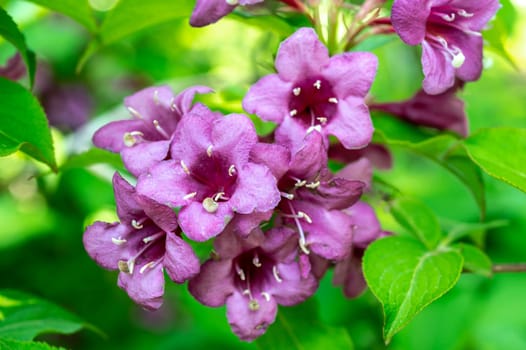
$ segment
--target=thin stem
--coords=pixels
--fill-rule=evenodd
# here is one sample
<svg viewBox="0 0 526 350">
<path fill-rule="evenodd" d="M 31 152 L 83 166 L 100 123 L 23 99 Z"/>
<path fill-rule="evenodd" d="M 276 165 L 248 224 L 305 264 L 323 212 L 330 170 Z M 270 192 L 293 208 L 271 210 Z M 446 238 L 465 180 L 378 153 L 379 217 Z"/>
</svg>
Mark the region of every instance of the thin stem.
<svg viewBox="0 0 526 350">
<path fill-rule="evenodd" d="M 506 273 L 510 272 L 514 273 L 521 272 L 526 272 L 526 263 L 517 263 L 515 264 L 494 264 L 492 268 L 493 272 L 498 273 Z"/>
</svg>

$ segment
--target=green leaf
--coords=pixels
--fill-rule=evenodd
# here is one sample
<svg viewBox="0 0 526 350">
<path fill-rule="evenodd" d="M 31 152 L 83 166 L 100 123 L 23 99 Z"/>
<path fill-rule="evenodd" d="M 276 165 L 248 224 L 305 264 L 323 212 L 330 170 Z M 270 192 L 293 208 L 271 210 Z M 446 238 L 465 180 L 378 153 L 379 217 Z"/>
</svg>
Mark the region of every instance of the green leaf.
<svg viewBox="0 0 526 350">
<path fill-rule="evenodd" d="M 275 322 L 262 337 L 258 338 L 256 342 L 260 349 L 269 350 L 308 350 L 331 349 L 340 349 L 353 350 L 353 344 L 346 330 L 342 328 L 331 327 L 324 324 L 319 320 L 318 310 L 318 306 L 314 299 L 312 298 L 301 304 L 293 307 L 280 307 L 277 317 Z"/>
<path fill-rule="evenodd" d="M 478 223 L 467 223 L 455 222 L 447 220 L 441 220 L 441 225 L 447 233 L 447 238 L 448 242 L 453 242 L 467 236 L 473 235 L 477 235 L 488 230 L 496 228 L 504 227 L 509 225 L 509 222 L 506 220 L 496 220 L 488 222 Z"/>
<path fill-rule="evenodd" d="M 189 17 L 193 8 L 193 3 L 188 1 L 160 0 L 120 0 L 116 6 L 108 12 L 101 24 L 96 41 L 92 41 L 84 53 L 78 65 L 77 70 L 81 69 L 90 57 L 102 47 L 116 42 L 126 37 L 139 32 L 150 27 L 185 17 Z"/>
<path fill-rule="evenodd" d="M 52 138 L 47 119 L 38 101 L 32 94 L 19 84 L 0 77 L 0 118 L 2 121 L 0 124 L 0 155 L 7 155 L 19 149 L 30 156 L 48 165 L 52 170 L 56 171 L 56 163 L 54 154 Z"/>
<path fill-rule="evenodd" d="M 462 269 L 463 259 L 459 251 L 446 247 L 440 247 L 435 250 L 429 250 L 421 243 L 411 238 L 392 236 L 374 241 L 366 250 L 363 261 L 364 274 L 369 287 L 382 304 L 385 316 L 384 335 L 385 343 L 389 343 L 394 334 L 401 330 L 415 316 L 428 305 L 451 289 L 456 284 Z"/>
<path fill-rule="evenodd" d="M 442 235 L 438 220 L 433 212 L 421 202 L 410 199 L 405 198 L 394 201 L 391 208 L 391 212 L 397 221 L 424 244 L 427 248 L 431 249 L 435 248 L 438 244 Z"/>
<path fill-rule="evenodd" d="M 489 128 L 487 129 L 482 129 L 475 133 L 464 141 L 465 146 L 468 154 L 472 159 L 476 163 L 488 174 L 517 188 L 526 193 L 526 151 L 526 129 L 504 128 Z"/>
<path fill-rule="evenodd" d="M 85 323 L 76 316 L 52 303 L 18 291 L 4 289 L 0 291 L 0 338 L 8 338 L 25 341 L 34 339 L 37 335 L 45 333 L 53 333 L 70 334 L 78 331 L 85 327 L 97 331 L 94 327 Z"/>
<path fill-rule="evenodd" d="M 398 146 L 431 160 L 450 172 L 454 175 L 465 185 L 472 195 L 479 208 L 482 218 L 485 216 L 486 208 L 484 185 L 481 172 L 479 168 L 470 158 L 462 147 L 460 141 L 455 137 L 449 134 L 445 134 L 429 138 L 425 138 L 423 134 L 406 125 L 400 121 L 397 121 L 393 118 L 384 118 L 379 120 L 390 119 L 388 127 L 383 129 L 386 124 L 383 120 L 381 124 L 382 130 L 375 129 L 374 141 L 394 146 Z M 391 137 L 384 133 L 386 129 L 393 135 L 398 138 Z"/>
<path fill-rule="evenodd" d="M 488 256 L 481 250 L 477 247 L 469 244 L 459 243 L 454 245 L 455 247 L 459 248 L 461 253 L 464 258 L 464 269 L 468 271 L 488 277 L 492 277 L 492 262 Z"/>
<path fill-rule="evenodd" d="M 114 153 L 104 150 L 96 148 L 93 148 L 85 152 L 71 156 L 65 163 L 60 166 L 60 170 L 62 171 L 74 168 L 84 168 L 88 167 L 92 165 L 104 163 L 105 164 L 109 164 L 117 168 L 123 168 L 123 164 L 119 154 Z"/>
<path fill-rule="evenodd" d="M 27 47 L 24 35 L 20 31 L 17 25 L 9 15 L 4 9 L 0 7 L 0 35 L 16 47 L 23 59 L 27 67 L 30 84 L 32 87 L 33 85 L 36 67 L 36 59 L 34 53 Z"/>
<path fill-rule="evenodd" d="M 47 344 L 42 342 L 25 341 L 21 341 L 12 339 L 0 339 L 0 349 L 5 350 L 61 350 L 65 348 L 58 348 Z"/>
<path fill-rule="evenodd" d="M 91 32 L 95 32 L 97 28 L 97 24 L 95 20 L 94 14 L 88 0 L 26 0 L 29 1 L 65 15 L 73 19 L 85 27 Z"/>
</svg>

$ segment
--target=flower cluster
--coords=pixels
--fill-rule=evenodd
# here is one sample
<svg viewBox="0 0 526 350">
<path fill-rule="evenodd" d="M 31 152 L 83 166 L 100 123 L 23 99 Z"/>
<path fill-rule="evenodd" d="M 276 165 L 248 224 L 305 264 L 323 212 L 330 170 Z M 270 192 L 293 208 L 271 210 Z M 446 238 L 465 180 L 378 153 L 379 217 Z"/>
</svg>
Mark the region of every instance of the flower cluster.
<svg viewBox="0 0 526 350">
<path fill-rule="evenodd" d="M 293 305 L 304 301 L 316 291 L 320 279 L 329 266 L 335 265 L 334 284 L 343 285 L 346 296 L 357 296 L 365 286 L 361 270 L 361 255 L 368 244 L 383 234 L 371 208 L 359 199 L 370 186 L 372 162 L 361 149 L 369 145 L 373 129 L 367 106 L 363 103 L 376 73 L 377 58 L 371 53 L 345 53 L 331 57 L 313 30 L 304 28 L 299 30 L 281 44 L 276 59 L 277 74 L 265 76 L 252 86 L 243 100 L 244 110 L 277 124 L 275 132 L 264 140 L 259 138 L 250 119 L 242 114 L 223 115 L 194 100 L 195 95 L 212 92 L 208 87 L 192 87 L 175 96 L 167 85 L 147 88 L 126 99 L 125 104 L 133 118 L 109 123 L 97 131 L 93 138 L 96 146 L 121 154 L 125 167 L 138 180 L 135 187 L 116 174 L 113 180 L 119 223 L 96 222 L 85 230 L 84 245 L 89 255 L 103 267 L 119 271 L 119 284 L 135 302 L 150 310 L 161 306 L 164 287 L 164 270 L 173 282 L 181 283 L 187 281 L 190 293 L 203 304 L 214 307 L 226 304 L 228 320 L 233 330 L 241 339 L 250 341 L 261 335 L 275 319 L 278 305 Z M 201 264 L 190 246 L 214 238 L 214 247 L 210 259 Z M 330 153 L 356 155 L 340 172 L 334 173 L 327 166 Z M 342 148 L 334 152 L 338 145 L 330 142 L 329 135 L 335 136 Z"/>
</svg>

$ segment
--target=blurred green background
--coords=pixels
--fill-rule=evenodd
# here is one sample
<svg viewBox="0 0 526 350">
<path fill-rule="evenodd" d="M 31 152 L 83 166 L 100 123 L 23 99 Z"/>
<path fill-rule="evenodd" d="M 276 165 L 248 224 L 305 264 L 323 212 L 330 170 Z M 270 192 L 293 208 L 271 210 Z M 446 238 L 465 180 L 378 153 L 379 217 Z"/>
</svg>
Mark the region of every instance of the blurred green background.
<svg viewBox="0 0 526 350">
<path fill-rule="evenodd" d="M 229 329 L 224 308 L 212 309 L 202 306 L 190 297 L 184 286 L 167 283 L 165 303 L 157 312 L 147 312 L 134 305 L 116 285 L 117 273 L 102 270 L 86 254 L 81 243 L 85 226 L 96 220 L 115 219 L 113 194 L 110 182 L 113 169 L 106 165 L 68 169 L 55 176 L 20 153 L 0 159 L 0 288 L 12 288 L 35 294 L 65 307 L 107 334 L 107 339 L 87 330 L 68 336 L 40 336 L 41 340 L 74 349 L 208 349 L 214 347 L 229 349 L 255 349 L 257 345 L 240 342 Z M 91 134 L 104 121 L 127 116 L 122 106 L 123 98 L 144 87 L 156 84 L 170 84 L 176 91 L 194 84 L 209 85 L 218 92 L 206 101 L 226 113 L 240 111 L 240 100 L 250 84 L 272 69 L 274 55 L 284 32 L 277 26 L 265 26 L 256 21 L 243 22 L 236 14 L 213 26 L 201 29 L 190 28 L 186 18 L 158 25 L 103 49 L 92 57 L 78 75 L 75 68 L 90 38 L 81 26 L 69 19 L 23 1 L 1 1 L 25 33 L 29 47 L 37 53 L 40 69 L 47 69 L 46 82 L 54 86 L 82 85 L 90 97 L 89 122 L 75 132 L 54 130 L 54 140 L 59 161 L 89 148 Z M 331 274 L 325 277 L 316 296 L 321 309 L 321 317 L 327 324 L 347 328 L 357 349 L 491 349 L 526 350 L 526 278 L 524 274 L 498 274 L 490 279 L 475 275 L 464 274 L 456 287 L 421 313 L 385 347 L 381 337 L 383 319 L 381 307 L 369 291 L 355 300 L 345 300 L 340 289 L 331 286 Z M 514 70 L 508 62 L 490 51 L 486 52 L 485 70 L 480 81 L 468 84 L 463 93 L 472 131 L 482 127 L 499 126 L 526 127 L 526 2 L 515 0 L 516 15 L 512 35 L 505 43 L 522 71 Z M 458 180 L 437 165 L 401 149 L 394 148 L 394 169 L 377 174 L 404 193 L 423 200 L 442 218 L 464 222 L 476 222 L 480 219 L 476 204 Z M 487 220 L 508 220 L 508 226 L 489 231 L 480 241 L 494 262 L 526 262 L 526 194 L 486 176 Z M 393 37 L 374 49 L 380 60 L 379 73 L 371 93 L 379 101 L 401 100 L 410 96 L 420 87 L 421 77 L 418 52 Z M 387 229 L 397 230 L 380 204 L 377 209 Z M 15 51 L 4 41 L 0 46 L 1 63 Z"/>
</svg>

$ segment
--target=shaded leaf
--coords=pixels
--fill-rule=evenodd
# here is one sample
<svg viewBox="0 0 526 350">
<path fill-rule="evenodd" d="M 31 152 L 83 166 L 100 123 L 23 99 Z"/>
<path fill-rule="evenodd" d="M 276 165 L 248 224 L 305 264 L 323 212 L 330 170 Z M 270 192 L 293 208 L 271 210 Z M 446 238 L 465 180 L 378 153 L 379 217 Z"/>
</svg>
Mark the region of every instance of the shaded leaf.
<svg viewBox="0 0 526 350">
<path fill-rule="evenodd" d="M 405 228 L 423 243 L 425 244 L 427 248 L 432 249 L 437 246 L 442 235 L 438 221 L 434 213 L 429 208 L 419 201 L 404 198 L 393 201 L 391 208 L 391 212 L 397 221 Z"/>
<path fill-rule="evenodd" d="M 381 127 L 375 130 L 374 141 L 375 142 L 402 147 L 414 153 L 429 159 L 438 164 L 453 174 L 465 185 L 472 195 L 479 208 L 482 218 L 485 216 L 486 208 L 484 185 L 481 172 L 479 168 L 470 158 L 461 146 L 461 142 L 454 136 L 449 134 L 445 134 L 433 137 L 427 137 L 421 132 L 403 122 L 395 120 L 395 118 L 379 118 L 383 120 L 391 119 L 388 123 L 382 122 Z"/>
<path fill-rule="evenodd" d="M 331 349 L 342 349 L 351 350 L 354 348 L 348 333 L 345 329 L 327 326 L 320 321 L 318 311 L 318 304 L 312 298 L 303 303 L 293 307 L 280 307 L 277 317 L 275 322 L 262 337 L 258 338 L 256 342 L 260 349 L 271 350 L 308 350 Z"/>
<path fill-rule="evenodd" d="M 487 129 L 482 129 L 475 133 L 464 141 L 467 152 L 474 162 L 478 164 L 486 173 L 519 189 L 526 193 L 526 151 L 526 129 L 506 128 L 489 128 Z"/>
<path fill-rule="evenodd" d="M 38 101 L 32 94 L 19 84 L 0 77 L 0 119 L 3 121 L 0 124 L 0 155 L 7 155 L 19 149 L 30 156 L 38 160 L 47 164 L 51 169 L 56 170 L 56 163 L 54 154 L 52 138 L 47 119 Z"/>
<path fill-rule="evenodd" d="M 42 342 L 24 341 L 15 340 L 11 339 L 0 339 L 0 349 L 5 350 L 61 350 L 65 348 L 58 348 L 47 344 Z"/>
<path fill-rule="evenodd" d="M 371 290 L 383 305 L 385 319 L 384 330 L 385 343 L 389 343 L 392 337 L 405 326 L 423 309 L 432 302 L 443 295 L 455 285 L 460 275 L 464 260 L 458 251 L 447 247 L 440 247 L 435 250 L 429 250 L 421 243 L 411 238 L 392 236 L 374 241 L 366 250 L 363 261 L 364 275 Z"/>
<path fill-rule="evenodd" d="M 36 59 L 34 53 L 27 47 L 24 35 L 20 31 L 17 25 L 9 15 L 4 9 L 0 7 L 0 35 L 8 41 L 15 46 L 20 53 L 27 67 L 30 84 L 32 87 L 34 81 L 36 66 Z"/>
<path fill-rule="evenodd" d="M 26 0 L 45 7 L 53 11 L 55 11 L 65 15 L 73 19 L 85 27 L 91 32 L 95 32 L 97 28 L 97 24 L 91 7 L 88 0 Z"/>
<path fill-rule="evenodd" d="M 128 36 L 132 35 L 150 27 L 185 17 L 189 17 L 193 8 L 193 3 L 188 1 L 160 0 L 120 0 L 112 10 L 108 11 L 100 26 L 96 40 L 92 41 L 84 53 L 76 69 L 80 70 L 90 57 L 102 47 L 116 42 Z"/>
<path fill-rule="evenodd" d="M 477 247 L 469 244 L 461 243 L 453 245 L 458 248 L 459 248 L 461 253 L 464 258 L 464 269 L 471 272 L 482 275 L 486 277 L 491 277 L 493 273 L 492 270 L 492 262 L 488 256 L 481 250 Z"/>
<path fill-rule="evenodd" d="M 8 338 L 25 341 L 34 339 L 37 335 L 45 333 L 53 333 L 70 334 L 78 331 L 84 328 L 97 329 L 85 323 L 76 316 L 52 303 L 18 291 L 4 289 L 0 291 L 0 338 Z"/>
</svg>

